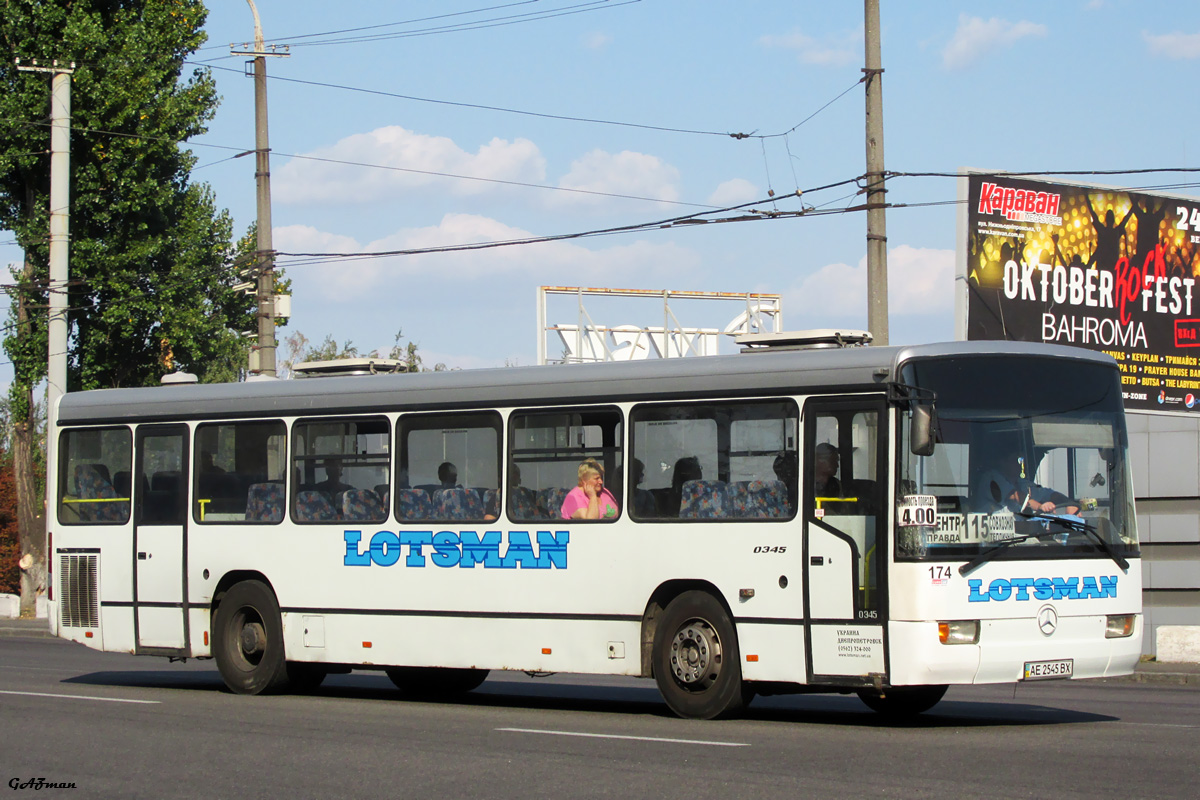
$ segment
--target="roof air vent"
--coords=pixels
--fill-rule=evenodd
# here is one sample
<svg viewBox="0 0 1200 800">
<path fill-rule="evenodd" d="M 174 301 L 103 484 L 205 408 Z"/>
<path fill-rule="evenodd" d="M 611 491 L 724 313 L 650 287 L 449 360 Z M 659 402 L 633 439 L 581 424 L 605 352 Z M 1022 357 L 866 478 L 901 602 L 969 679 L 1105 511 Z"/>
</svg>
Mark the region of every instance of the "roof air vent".
<svg viewBox="0 0 1200 800">
<path fill-rule="evenodd" d="M 867 345 L 873 340 L 872 334 L 866 331 L 845 329 L 813 329 L 809 330 L 772 333 L 745 334 L 735 338 L 736 343 L 742 347 L 741 352 L 746 353 L 779 351 L 855 347 Z"/>
<path fill-rule="evenodd" d="M 291 371 L 294 378 L 303 378 L 403 373 L 407 371 L 407 365 L 403 362 L 395 359 L 373 358 L 352 358 L 321 361 L 302 362 L 294 365 Z"/>
</svg>

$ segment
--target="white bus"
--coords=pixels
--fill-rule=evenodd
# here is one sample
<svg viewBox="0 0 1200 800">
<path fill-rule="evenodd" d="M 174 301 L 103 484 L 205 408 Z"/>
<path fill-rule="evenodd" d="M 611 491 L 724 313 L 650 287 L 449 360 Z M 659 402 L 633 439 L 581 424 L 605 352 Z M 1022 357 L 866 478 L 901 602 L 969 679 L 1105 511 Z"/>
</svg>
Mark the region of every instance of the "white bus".
<svg viewBox="0 0 1200 800">
<path fill-rule="evenodd" d="M 654 677 L 668 706 L 684 718 L 733 715 L 757 693 L 854 692 L 881 713 L 918 713 L 935 705 L 949 685 L 1115 676 L 1131 672 L 1141 652 L 1141 574 L 1119 371 L 1112 360 L 1079 349 L 1003 342 L 893 347 L 820 347 L 800 339 L 789 348 L 764 347 L 728 357 L 91 391 L 65 395 L 55 410 L 49 446 L 52 623 L 58 636 L 101 650 L 181 658 L 214 658 L 228 689 L 240 693 L 312 689 L 329 673 L 381 669 L 406 692 L 470 691 L 493 669 Z M 598 462 L 618 510 L 598 520 L 563 519 L 561 510 L 586 458 Z"/>
</svg>

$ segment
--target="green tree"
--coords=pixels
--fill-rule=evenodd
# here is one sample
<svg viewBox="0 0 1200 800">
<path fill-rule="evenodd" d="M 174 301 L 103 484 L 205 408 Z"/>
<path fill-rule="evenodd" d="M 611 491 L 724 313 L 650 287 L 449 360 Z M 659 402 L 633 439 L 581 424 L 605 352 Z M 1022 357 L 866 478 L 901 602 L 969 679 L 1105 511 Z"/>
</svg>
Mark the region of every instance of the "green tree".
<svg viewBox="0 0 1200 800">
<path fill-rule="evenodd" d="M 209 187 L 188 182 L 196 158 L 180 144 L 203 132 L 217 105 L 214 80 L 206 69 L 184 77 L 184 59 L 204 43 L 205 6 L 198 0 L 4 0 L 0 29 L 0 229 L 12 231 L 26 258 L 16 273 L 13 309 L 4 344 L 15 373 L 9 396 L 22 547 L 38 564 L 29 580 L 44 578 L 44 555 L 40 549 L 44 535 L 33 485 L 34 432 L 29 422 L 34 388 L 45 375 L 49 191 L 49 81 L 45 74 L 17 71 L 13 60 L 73 63 L 71 173 L 68 389 L 149 385 L 177 367 L 196 373 L 203 382 L 237 377 L 248 346 L 239 333 L 252 300 L 234 289 L 238 282 L 229 214 L 217 210 Z M 23 609 L 32 607 L 34 587 L 22 580 Z"/>
</svg>

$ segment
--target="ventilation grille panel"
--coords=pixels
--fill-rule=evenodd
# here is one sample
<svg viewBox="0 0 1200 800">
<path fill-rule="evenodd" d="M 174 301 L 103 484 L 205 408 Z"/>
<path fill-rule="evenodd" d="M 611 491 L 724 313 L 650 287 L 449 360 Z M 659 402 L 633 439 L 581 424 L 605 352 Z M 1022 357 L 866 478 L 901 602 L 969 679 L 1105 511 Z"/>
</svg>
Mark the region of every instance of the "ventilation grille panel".
<svg viewBox="0 0 1200 800">
<path fill-rule="evenodd" d="M 94 554 L 85 555 L 65 554 L 60 556 L 59 565 L 59 597 L 60 625 L 64 627 L 85 628 L 98 628 L 98 556 Z"/>
</svg>

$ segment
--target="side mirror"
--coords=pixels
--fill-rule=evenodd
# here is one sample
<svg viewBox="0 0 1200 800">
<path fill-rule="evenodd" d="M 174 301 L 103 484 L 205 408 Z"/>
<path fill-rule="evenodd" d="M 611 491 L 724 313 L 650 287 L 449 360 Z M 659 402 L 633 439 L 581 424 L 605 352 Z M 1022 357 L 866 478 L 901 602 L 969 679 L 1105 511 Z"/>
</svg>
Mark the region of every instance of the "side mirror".
<svg viewBox="0 0 1200 800">
<path fill-rule="evenodd" d="M 911 407 L 910 440 L 910 449 L 913 454 L 919 456 L 931 456 L 935 449 L 935 434 L 937 426 L 936 408 L 933 404 L 913 403 Z"/>
</svg>

